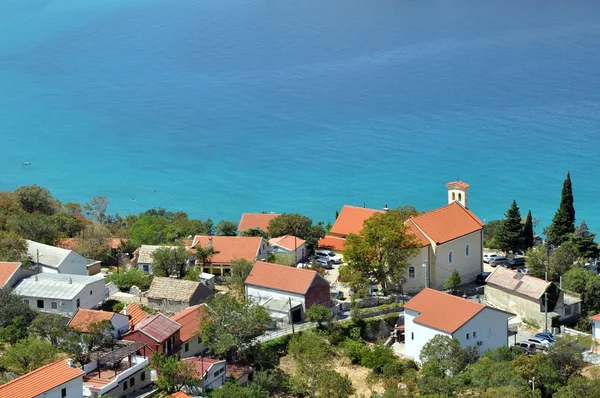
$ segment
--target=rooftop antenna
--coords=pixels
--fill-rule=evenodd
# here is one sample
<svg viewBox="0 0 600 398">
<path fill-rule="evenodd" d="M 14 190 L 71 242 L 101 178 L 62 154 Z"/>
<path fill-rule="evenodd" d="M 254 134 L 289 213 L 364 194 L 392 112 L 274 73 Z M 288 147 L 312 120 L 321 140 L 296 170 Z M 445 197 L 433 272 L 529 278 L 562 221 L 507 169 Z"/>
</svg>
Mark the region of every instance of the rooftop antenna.
<svg viewBox="0 0 600 398">
<path fill-rule="evenodd" d="M 366 208 L 366 202 L 363 202 L 363 208 Z"/>
</svg>

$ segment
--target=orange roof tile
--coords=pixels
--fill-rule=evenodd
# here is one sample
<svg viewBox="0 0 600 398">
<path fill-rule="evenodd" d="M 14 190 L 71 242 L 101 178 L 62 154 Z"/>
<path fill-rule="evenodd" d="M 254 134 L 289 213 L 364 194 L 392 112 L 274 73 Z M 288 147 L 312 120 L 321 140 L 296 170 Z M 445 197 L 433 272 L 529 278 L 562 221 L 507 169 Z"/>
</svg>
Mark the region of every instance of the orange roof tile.
<svg viewBox="0 0 600 398">
<path fill-rule="evenodd" d="M 372 209 L 347 205 L 345 205 L 342 209 L 330 231 L 330 234 L 339 235 L 344 237 L 352 233 L 358 234 L 362 230 L 364 221 L 376 213 L 381 213 L 384 211 Z"/>
<path fill-rule="evenodd" d="M 600 314 L 596 314 L 596 315 L 591 316 L 589 319 L 593 321 L 600 321 Z"/>
<path fill-rule="evenodd" d="M 258 286 L 300 294 L 305 294 L 315 278 L 320 277 L 315 270 L 300 269 L 293 267 L 277 264 L 269 263 L 261 261 L 257 261 L 251 271 L 244 284 L 246 284 Z"/>
<path fill-rule="evenodd" d="M 427 238 L 418 228 L 414 223 L 413 221 L 409 219 L 404 223 L 407 227 L 408 225 L 409 230 L 416 238 L 418 243 L 421 244 L 421 247 L 428 246 L 430 245 L 430 241 Z"/>
<path fill-rule="evenodd" d="M 226 366 L 226 378 L 232 377 L 236 380 L 238 380 L 245 375 L 249 375 L 255 370 L 250 366 L 243 366 L 241 365 L 228 363 Z"/>
<path fill-rule="evenodd" d="M 130 328 L 149 317 L 149 315 L 135 303 L 126 305 L 128 306 L 119 313 L 123 314 L 127 313 L 128 316 L 130 316 Z"/>
<path fill-rule="evenodd" d="M 452 181 L 445 185 L 448 187 L 450 187 L 454 185 L 464 189 L 466 189 L 470 187 L 470 185 L 462 181 L 458 180 L 456 181 Z"/>
<path fill-rule="evenodd" d="M 181 326 L 180 333 L 180 337 L 183 342 L 185 342 L 198 335 L 201 321 L 206 315 L 205 308 L 205 304 L 202 304 L 190 307 L 172 316 L 171 319 L 180 324 Z"/>
<path fill-rule="evenodd" d="M 335 236 L 327 235 L 318 241 L 318 247 L 331 250 L 340 252 L 344 250 L 345 238 Z"/>
<path fill-rule="evenodd" d="M 114 315 L 113 312 L 85 309 L 80 308 L 73 317 L 67 324 L 72 328 L 78 330 L 85 333 L 89 331 L 89 326 L 93 323 L 95 323 L 107 320 L 110 321 Z"/>
<path fill-rule="evenodd" d="M 66 360 L 62 359 L 61 360 L 37 369 L 20 377 L 0 386 L 0 397 L 21 398 L 30 398 L 35 397 L 72 380 L 78 377 L 82 377 L 84 374 L 83 370 L 69 366 Z"/>
<path fill-rule="evenodd" d="M 261 237 L 218 236 L 212 236 L 196 235 L 191 246 L 196 247 L 199 243 L 202 247 L 206 247 L 211 241 L 215 252 L 210 258 L 211 264 L 230 264 L 232 260 L 243 258 L 251 261 L 255 261 L 261 246 L 264 242 Z"/>
<path fill-rule="evenodd" d="M 106 243 L 113 249 L 118 249 L 121 243 L 121 241 L 126 242 L 129 240 L 126 238 L 111 237 L 106 240 Z"/>
<path fill-rule="evenodd" d="M 78 247 L 79 243 L 77 239 L 75 238 L 62 238 L 64 239 L 60 239 L 55 242 L 55 246 L 61 248 L 69 250 L 74 250 Z"/>
<path fill-rule="evenodd" d="M 209 358 L 193 357 L 189 357 L 191 358 L 186 358 L 181 361 L 188 364 L 189 364 L 195 372 L 193 376 L 199 379 L 203 379 L 205 375 L 209 372 L 211 367 L 216 364 L 224 364 L 226 368 L 226 360 L 221 360 Z"/>
<path fill-rule="evenodd" d="M 437 244 L 441 244 L 471 233 L 481 230 L 484 224 L 469 210 L 465 208 L 457 202 L 454 202 L 445 206 L 411 218 L 409 219 Z"/>
<path fill-rule="evenodd" d="M 0 262 L 0 288 L 2 288 L 8 281 L 16 271 L 17 271 L 21 264 L 18 262 Z"/>
<path fill-rule="evenodd" d="M 280 214 L 266 213 L 243 213 L 240 220 L 238 228 L 238 232 L 244 231 L 249 229 L 258 228 L 266 232 L 268 228 L 269 222 L 278 216 Z"/>
<path fill-rule="evenodd" d="M 428 288 L 427 287 L 405 304 L 405 308 L 421 313 L 415 317 L 414 322 L 440 330 L 452 334 L 486 307 L 482 304 Z"/>
<path fill-rule="evenodd" d="M 305 243 L 305 240 L 291 235 L 285 235 L 285 236 L 274 238 L 269 239 L 269 246 L 277 245 L 281 247 L 285 248 L 291 251 Z"/>
<path fill-rule="evenodd" d="M 191 396 L 182 391 L 178 391 L 168 396 L 168 397 L 173 398 L 192 398 Z"/>
</svg>

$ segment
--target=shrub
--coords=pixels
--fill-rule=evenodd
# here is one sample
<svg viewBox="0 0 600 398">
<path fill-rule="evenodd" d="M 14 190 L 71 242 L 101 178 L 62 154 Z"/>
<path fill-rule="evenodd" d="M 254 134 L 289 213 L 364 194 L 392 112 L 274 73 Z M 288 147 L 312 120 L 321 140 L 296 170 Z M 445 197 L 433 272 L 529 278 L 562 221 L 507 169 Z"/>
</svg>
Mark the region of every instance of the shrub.
<svg viewBox="0 0 600 398">
<path fill-rule="evenodd" d="M 361 365 L 367 367 L 371 369 L 376 373 L 381 374 L 383 370 L 386 365 L 390 365 L 398 360 L 395 357 L 391 348 L 380 344 L 373 346 L 373 349 L 369 349 L 363 353 L 361 361 Z"/>
<path fill-rule="evenodd" d="M 370 351 L 369 348 L 357 341 L 349 339 L 347 339 L 342 343 L 342 347 L 345 355 L 350 359 L 353 364 L 358 364 L 362 362 L 363 355 Z"/>
<path fill-rule="evenodd" d="M 132 286 L 137 286 L 143 291 L 149 288 L 153 278 L 153 276 L 140 269 L 136 267 L 132 267 L 128 269 L 118 273 L 114 273 L 110 275 L 106 278 L 106 282 L 112 282 L 121 290 L 128 293 Z"/>
</svg>

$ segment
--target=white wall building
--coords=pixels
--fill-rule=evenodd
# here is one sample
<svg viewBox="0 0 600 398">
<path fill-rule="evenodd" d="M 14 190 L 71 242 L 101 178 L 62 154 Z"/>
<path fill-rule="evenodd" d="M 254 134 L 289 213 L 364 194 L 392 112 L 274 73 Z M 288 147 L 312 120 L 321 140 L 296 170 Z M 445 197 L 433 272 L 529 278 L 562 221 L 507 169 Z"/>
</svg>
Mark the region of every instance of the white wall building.
<svg viewBox="0 0 600 398">
<path fill-rule="evenodd" d="M 197 387 L 184 387 L 183 390 L 192 395 L 197 396 L 203 396 L 203 393 L 222 387 L 226 379 L 226 361 L 207 358 L 192 357 L 182 360 L 186 363 L 195 368 L 195 377 L 203 382 Z"/>
<path fill-rule="evenodd" d="M 95 308 L 108 297 L 108 292 L 105 286 L 104 276 L 90 276 L 44 273 L 23 279 L 14 289 L 14 293 L 20 295 L 29 306 L 42 312 L 58 314 L 71 317 L 79 308 L 90 309 Z"/>
<path fill-rule="evenodd" d="M 115 312 L 95 310 L 80 308 L 75 314 L 68 324 L 72 328 L 85 333 L 89 332 L 90 325 L 104 321 L 109 321 L 112 325 L 114 329 L 114 335 L 115 339 L 119 339 L 121 336 L 129 331 L 129 317 L 123 314 Z"/>
<path fill-rule="evenodd" d="M 73 361 L 62 359 L 51 364 L 44 366 L 0 386 L 0 397 L 21 398 L 83 398 L 83 378 L 84 372 L 73 365 Z"/>
<path fill-rule="evenodd" d="M 206 315 L 205 308 L 205 304 L 202 304 L 190 307 L 172 316 L 171 319 L 181 325 L 180 334 L 181 345 L 180 356 L 182 358 L 187 358 L 205 353 L 206 349 L 203 345 L 199 330 L 201 323 Z"/>
<path fill-rule="evenodd" d="M 306 247 L 305 240 L 295 237 L 291 235 L 286 235 L 281 237 L 273 238 L 269 239 L 268 253 L 277 253 L 290 254 L 295 259 L 294 264 L 298 263 L 299 261 L 303 261 L 306 256 L 307 252 Z"/>
<path fill-rule="evenodd" d="M 493 349 L 504 346 L 508 346 L 508 319 L 515 315 L 485 305 L 431 289 L 424 289 L 406 304 L 404 317 L 405 327 L 405 353 L 418 362 L 421 351 L 425 344 L 438 334 L 458 339 L 462 348 L 469 346 L 476 347 L 481 355 L 486 349 Z"/>
<path fill-rule="evenodd" d="M 39 272 L 50 273 L 61 273 L 75 275 L 88 275 L 88 265 L 93 265 L 93 261 L 87 259 L 74 251 L 43 244 L 38 242 L 27 240 L 28 248 L 28 255 L 35 265 L 39 265 Z"/>
</svg>

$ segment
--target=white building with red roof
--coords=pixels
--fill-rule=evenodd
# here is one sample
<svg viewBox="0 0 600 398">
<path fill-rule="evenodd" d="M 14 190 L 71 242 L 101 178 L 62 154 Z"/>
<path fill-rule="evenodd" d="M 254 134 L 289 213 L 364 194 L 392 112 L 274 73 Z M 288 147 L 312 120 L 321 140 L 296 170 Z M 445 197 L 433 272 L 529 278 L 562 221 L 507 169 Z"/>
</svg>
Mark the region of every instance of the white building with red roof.
<svg viewBox="0 0 600 398">
<path fill-rule="evenodd" d="M 405 304 L 404 320 L 405 334 L 405 343 L 404 354 L 418 361 L 423 346 L 437 335 L 443 335 L 457 339 L 462 347 L 477 347 L 479 354 L 488 349 L 493 349 L 504 346 L 508 346 L 508 319 L 515 315 L 492 307 L 428 288 L 423 290 L 412 299 Z"/>
<path fill-rule="evenodd" d="M 197 387 L 193 387 L 191 388 L 187 386 L 183 388 L 184 391 L 194 396 L 204 396 L 205 393 L 221 387 L 226 381 L 226 361 L 209 358 L 195 357 L 182 359 L 182 362 L 191 367 L 195 378 L 201 381 Z"/>
<path fill-rule="evenodd" d="M 259 229 L 265 232 L 268 232 L 268 226 L 271 221 L 272 220 L 279 216 L 279 214 L 271 213 L 243 213 L 240 220 L 238 227 L 238 233 L 252 229 Z"/>
<path fill-rule="evenodd" d="M 237 259 L 245 259 L 251 262 L 267 258 L 268 254 L 268 242 L 261 237 L 223 236 L 216 236 L 196 235 L 194 238 L 190 248 L 194 251 L 199 247 L 206 248 L 212 248 L 213 253 L 205 264 L 201 264 L 201 260 L 197 259 L 196 263 L 203 266 L 203 272 L 221 276 L 230 272 L 232 262 Z"/>
<path fill-rule="evenodd" d="M 181 358 L 188 358 L 205 352 L 207 350 L 203 345 L 199 330 L 201 322 L 207 317 L 205 304 L 200 304 L 188 308 L 172 316 L 171 319 L 181 325 L 180 333 L 181 345 L 181 349 L 180 354 Z"/>
<path fill-rule="evenodd" d="M 306 247 L 305 240 L 299 238 L 292 235 L 285 235 L 283 236 L 269 239 L 268 253 L 277 253 L 290 254 L 291 257 L 295 259 L 294 264 L 296 264 L 301 261 L 306 257 L 307 251 Z"/>
</svg>

